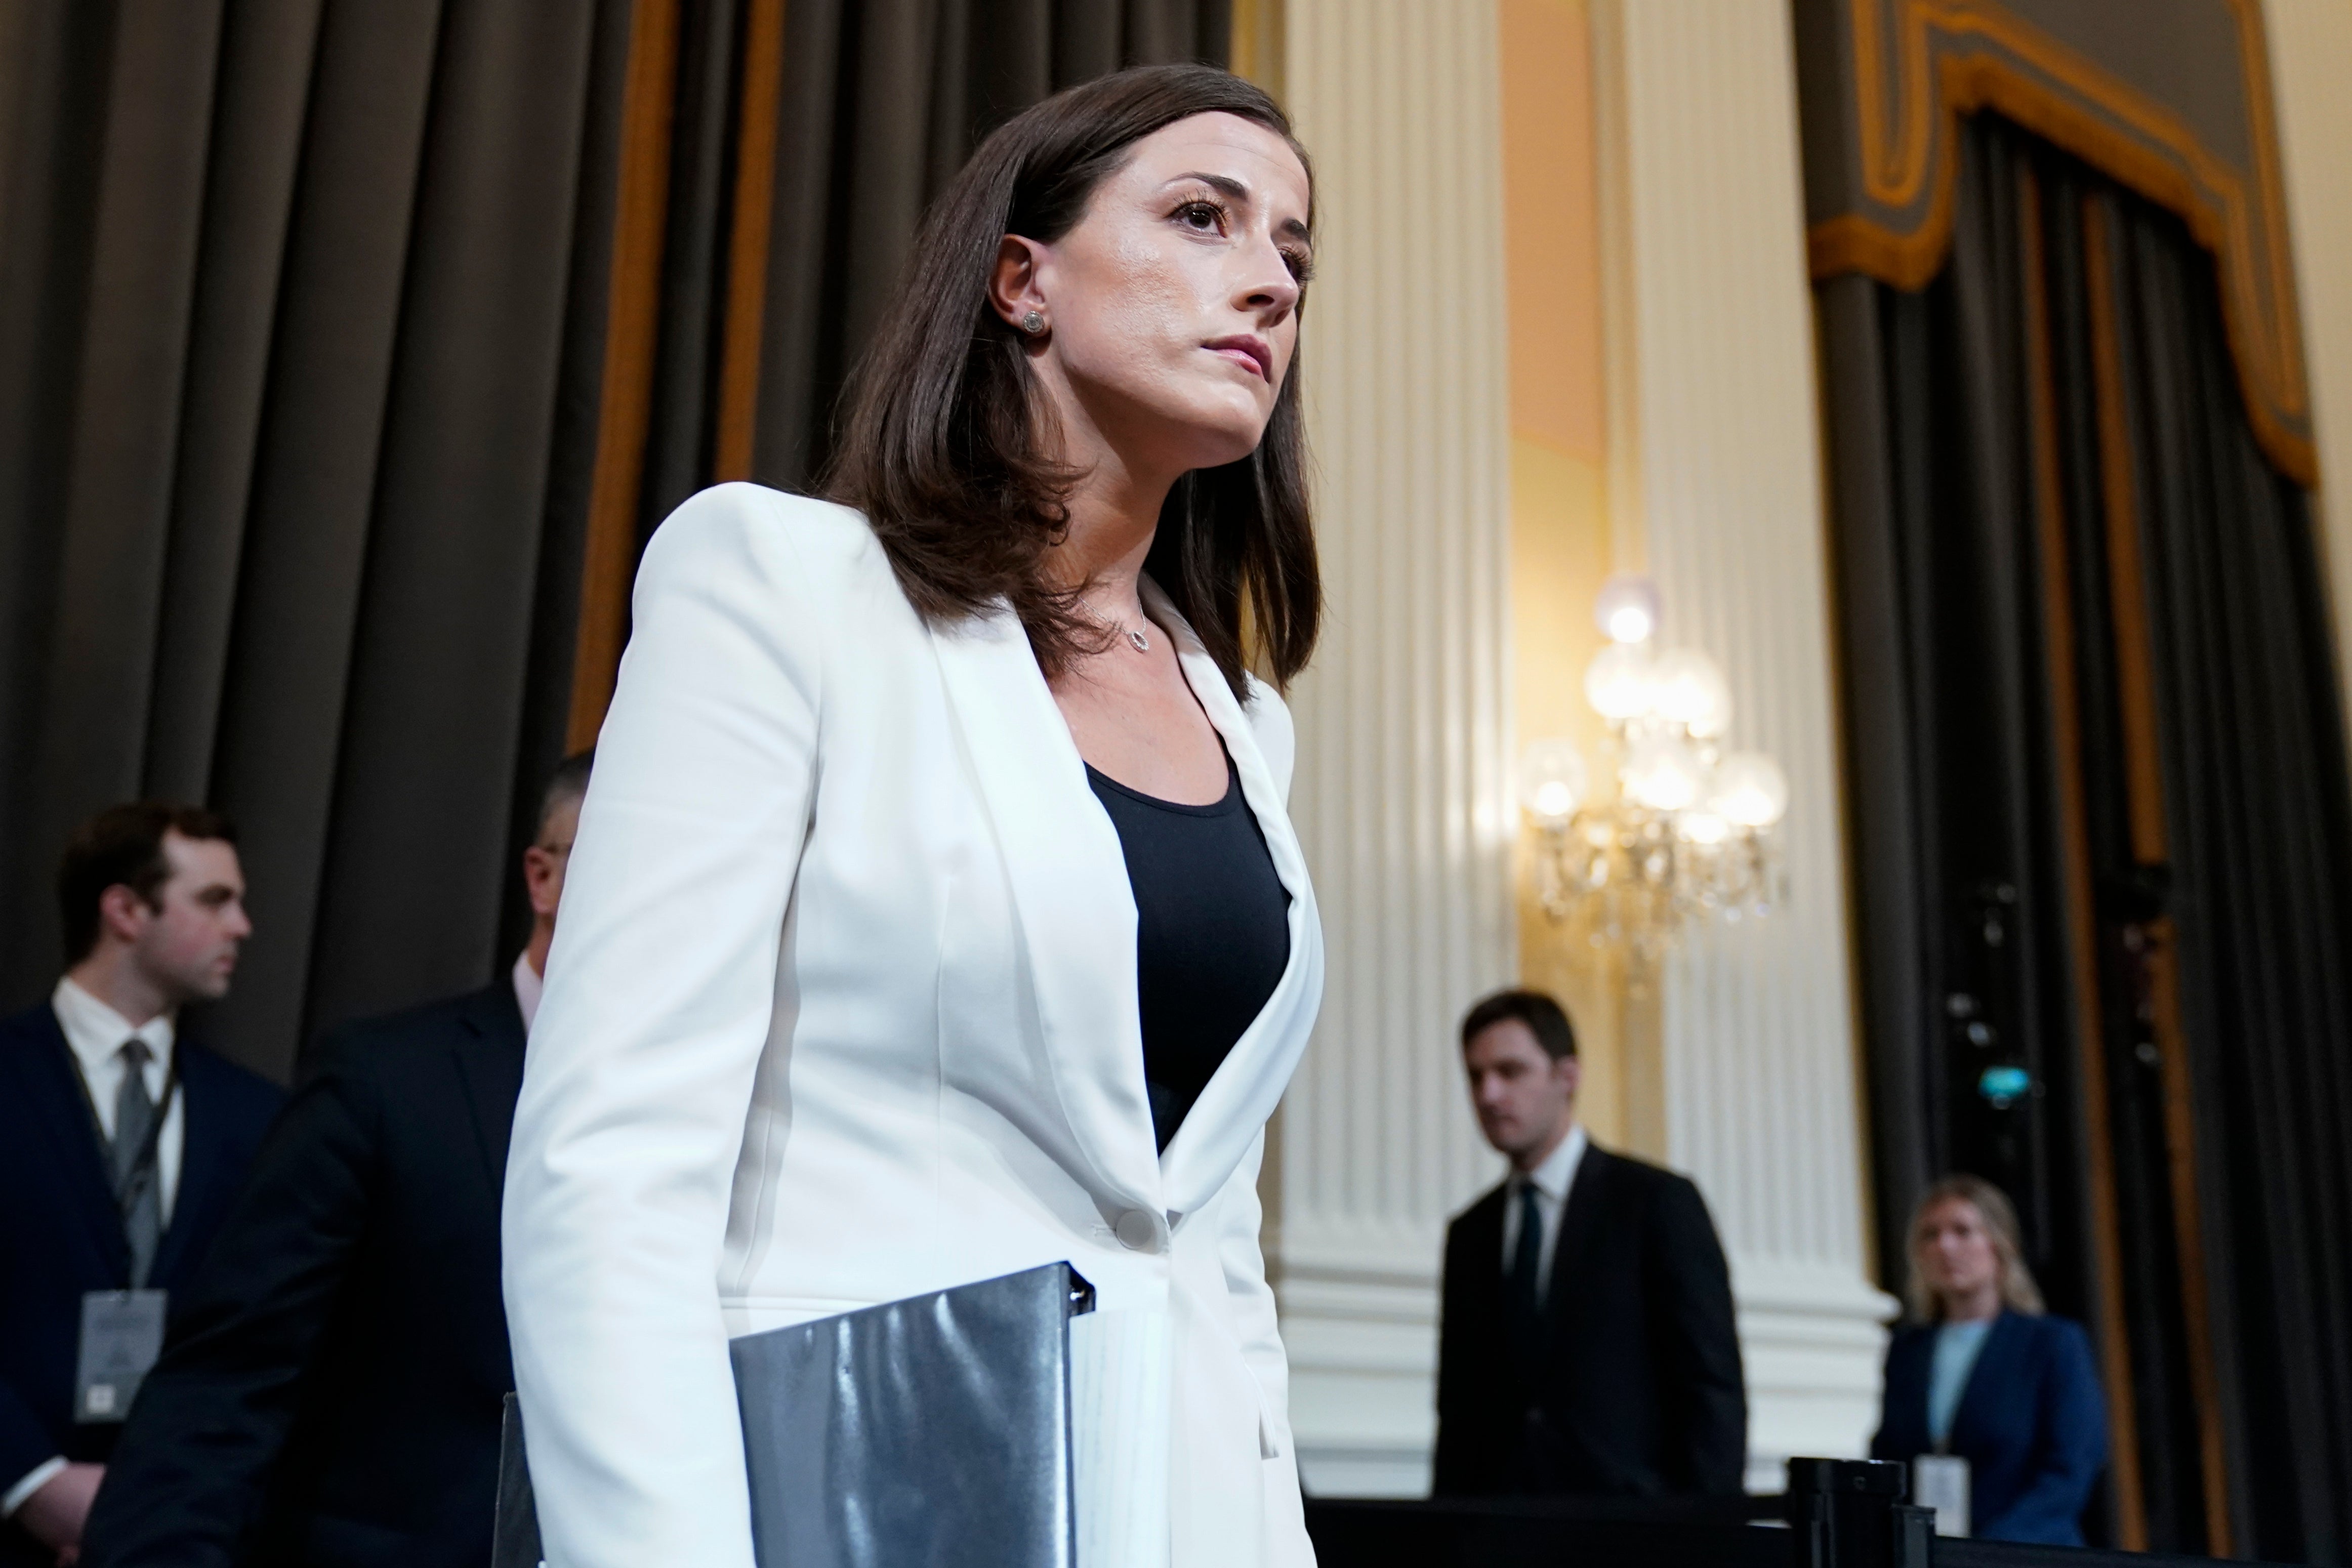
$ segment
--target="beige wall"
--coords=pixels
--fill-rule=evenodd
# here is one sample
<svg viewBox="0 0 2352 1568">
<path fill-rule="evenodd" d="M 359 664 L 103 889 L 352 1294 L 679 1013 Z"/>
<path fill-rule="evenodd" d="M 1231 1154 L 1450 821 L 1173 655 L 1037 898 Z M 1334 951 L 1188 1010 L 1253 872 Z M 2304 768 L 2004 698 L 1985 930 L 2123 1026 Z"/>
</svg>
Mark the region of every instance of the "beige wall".
<svg viewBox="0 0 2352 1568">
<path fill-rule="evenodd" d="M 1498 8 L 1506 273 L 1509 336 L 1512 649 L 1516 679 L 1515 719 L 1521 742 L 1565 734 L 1589 756 L 1597 755 L 1603 727 L 1581 695 L 1581 673 L 1601 642 L 1591 605 L 1613 562 L 1606 490 L 1607 430 L 1599 211 L 1590 19 L 1584 0 L 1501 0 Z M 1621 1146 L 1628 1140 L 1620 971 L 1609 953 L 1547 919 L 1534 895 L 1525 859 L 1534 837 L 1523 829 L 1517 897 L 1521 981 L 1561 997 L 1577 1026 L 1585 1071 L 1579 1112 L 1598 1140 Z"/>
<path fill-rule="evenodd" d="M 2264 5 L 2308 369 L 2314 400 L 2321 484 L 2318 499 L 2323 541 L 2336 623 L 2339 670 L 2347 699 L 2352 699 L 2352 0 L 2271 0 Z"/>
<path fill-rule="evenodd" d="M 1494 0 L 1286 0 L 1280 47 L 1287 104 L 1318 166 L 1318 270 L 1302 331 L 1305 389 L 1328 610 L 1323 645 L 1292 697 L 1300 742 L 1291 807 L 1317 884 L 1328 955 L 1323 1013 L 1282 1111 L 1278 1205 L 1267 1241 L 1292 1367 L 1292 1414 L 1305 1483 L 1318 1493 L 1413 1493 L 1425 1487 L 1433 1426 L 1436 1290 L 1444 1222 L 1500 1173 L 1466 1107 L 1452 1037 L 1464 1008 L 1517 972 L 1512 890 L 1508 371 Z"/>
<path fill-rule="evenodd" d="M 1731 1255 L 1751 1390 L 1754 1479 L 1771 1485 L 1782 1456 L 1855 1452 L 1874 1414 L 1882 1297 L 1864 1279 L 1818 461 L 1788 18 L 1779 0 L 1289 0 L 1240 10 L 1252 71 L 1280 82 L 1318 170 L 1318 271 L 1304 351 L 1330 630 L 1295 698 L 1301 743 L 1292 808 L 1317 879 L 1331 960 L 1323 1017 L 1283 1110 L 1265 1237 L 1289 1347 L 1301 1473 L 1317 1492 L 1412 1492 L 1424 1484 L 1433 1416 L 1437 1271 L 1444 1221 L 1502 1171 L 1466 1111 L 1452 1031 L 1465 1005 L 1514 973 L 1559 990 L 1575 1011 L 1589 1055 L 1585 1117 L 1598 1136 L 1693 1173 L 1715 1211 Z M 1733 738 L 1776 752 L 1795 789 L 1786 836 L 1795 897 L 1765 925 L 1694 933 L 1684 954 L 1641 990 L 1526 904 L 1524 834 L 1507 783 L 1521 739 L 1566 732 L 1597 752 L 1580 674 L 1599 641 L 1590 606 L 1609 571 L 1649 566 L 1665 589 L 1669 635 L 1723 660 L 1741 706 Z"/>
<path fill-rule="evenodd" d="M 1863 1140 L 1856 1078 L 1822 487 L 1790 12 L 1772 0 L 1592 0 L 1609 389 L 1610 504 L 1617 559 L 1639 558 L 1662 588 L 1665 643 L 1698 646 L 1722 662 L 1735 699 L 1729 743 L 1769 751 L 1788 772 L 1791 804 L 1779 832 L 1789 890 L 1769 921 L 1690 927 L 1658 980 L 1655 1024 L 1628 1030 L 1628 1118 L 1635 1146 L 1693 1175 L 1711 1207 L 1729 1255 L 1749 1393 L 1750 1481 L 1773 1486 L 1787 1456 L 1857 1454 L 1876 1418 L 1882 1321 L 1894 1306 L 1867 1278 Z"/>
</svg>

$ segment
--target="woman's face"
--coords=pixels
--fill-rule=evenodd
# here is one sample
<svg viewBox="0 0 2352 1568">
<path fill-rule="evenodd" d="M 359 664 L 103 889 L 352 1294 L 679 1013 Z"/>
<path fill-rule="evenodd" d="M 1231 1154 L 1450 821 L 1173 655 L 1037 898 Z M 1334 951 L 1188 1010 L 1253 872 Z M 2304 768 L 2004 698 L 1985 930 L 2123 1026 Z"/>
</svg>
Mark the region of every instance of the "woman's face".
<svg viewBox="0 0 2352 1568">
<path fill-rule="evenodd" d="M 1927 1285 L 1948 1303 L 1972 1297 L 1999 1283 L 2000 1261 L 1991 1235 L 1977 1205 L 1957 1196 L 1934 1204 L 1921 1215 L 1913 1242 Z"/>
<path fill-rule="evenodd" d="M 1297 311 L 1309 257 L 1309 187 L 1302 163 L 1283 138 L 1256 121 L 1210 112 L 1171 123 L 1134 144 L 1125 163 L 1097 186 L 1078 224 L 1053 245 L 1008 237 L 1001 258 L 994 295 L 998 308 L 1015 325 L 1033 308 L 1047 320 L 1035 365 L 1069 412 L 1078 413 L 1130 469 L 1169 480 L 1186 470 L 1240 460 L 1257 447 L 1289 367 L 1297 335 Z"/>
</svg>

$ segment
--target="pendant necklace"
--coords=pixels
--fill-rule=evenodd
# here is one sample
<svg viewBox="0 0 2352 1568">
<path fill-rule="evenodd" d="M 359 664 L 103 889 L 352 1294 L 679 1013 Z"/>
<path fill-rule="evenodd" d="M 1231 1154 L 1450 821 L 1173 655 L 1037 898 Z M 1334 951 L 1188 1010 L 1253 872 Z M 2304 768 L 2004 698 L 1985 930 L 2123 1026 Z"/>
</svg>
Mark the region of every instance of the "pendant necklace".
<svg viewBox="0 0 2352 1568">
<path fill-rule="evenodd" d="M 1126 628 L 1125 637 L 1139 652 L 1149 652 L 1150 645 L 1148 637 L 1142 630 L 1134 628 Z"/>
</svg>

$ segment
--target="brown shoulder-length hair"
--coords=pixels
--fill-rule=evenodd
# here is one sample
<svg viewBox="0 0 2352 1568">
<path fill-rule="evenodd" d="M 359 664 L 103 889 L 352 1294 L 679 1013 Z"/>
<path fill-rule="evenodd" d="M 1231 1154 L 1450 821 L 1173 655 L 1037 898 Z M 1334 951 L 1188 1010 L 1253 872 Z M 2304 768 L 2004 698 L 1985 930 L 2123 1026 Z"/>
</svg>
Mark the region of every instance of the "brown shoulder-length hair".
<svg viewBox="0 0 2352 1568">
<path fill-rule="evenodd" d="M 1109 637 L 1078 612 L 1074 586 L 1052 580 L 1046 559 L 1067 528 L 1066 494 L 1083 476 L 1055 460 L 1048 416 L 1020 332 L 992 309 L 987 291 L 1005 234 L 1052 244 L 1077 225 L 1096 187 L 1122 163 L 1134 142 L 1172 122 L 1202 113 L 1226 112 L 1266 126 L 1297 145 L 1285 113 L 1263 89 L 1214 67 L 1179 65 L 1129 68 L 1066 90 L 1017 115 L 989 136 L 929 212 L 878 331 L 845 387 L 840 439 L 820 485 L 824 495 L 865 512 L 915 609 L 932 624 L 958 622 L 1009 602 L 1049 676 Z M 1305 665 L 1316 640 L 1322 601 L 1308 505 L 1298 365 L 1295 355 L 1259 447 L 1247 459 L 1186 474 L 1171 490 L 1145 569 L 1194 630 L 1238 698 L 1244 694 L 1244 619 L 1252 646 L 1246 658 L 1281 687 Z"/>
<path fill-rule="evenodd" d="M 2045 1310 L 2043 1299 L 2022 1254 L 2021 1229 L 2014 1205 L 1998 1185 L 1975 1175 L 1958 1173 L 1945 1176 L 1929 1186 L 1914 1209 L 1907 1233 L 1908 1271 L 1905 1293 L 1906 1304 L 1915 1321 L 1935 1322 L 1943 1317 L 1942 1302 L 1929 1285 L 1918 1262 L 1921 1230 L 1930 1211 L 1949 1200 L 1965 1201 L 1976 1209 L 1991 1241 L 2000 1267 L 1999 1292 L 2006 1308 L 2023 1315 L 2041 1315 Z"/>
</svg>

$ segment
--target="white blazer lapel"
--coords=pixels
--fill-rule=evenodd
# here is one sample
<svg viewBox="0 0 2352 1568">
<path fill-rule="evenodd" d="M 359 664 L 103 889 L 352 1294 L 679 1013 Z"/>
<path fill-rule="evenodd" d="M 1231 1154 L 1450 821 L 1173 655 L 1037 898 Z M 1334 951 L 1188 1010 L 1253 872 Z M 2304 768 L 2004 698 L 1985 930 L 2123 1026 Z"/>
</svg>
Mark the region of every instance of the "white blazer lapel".
<svg viewBox="0 0 2352 1568">
<path fill-rule="evenodd" d="M 1137 991 L 1136 912 L 1117 830 L 1093 796 L 1081 758 L 1015 616 L 1002 610 L 996 616 L 931 633 L 949 698 L 1002 853 L 1019 920 L 1049 1073 L 1080 1157 L 1093 1168 L 1099 1194 L 1123 1207 L 1159 1207 L 1161 1182 L 1142 1070 Z"/>
<path fill-rule="evenodd" d="M 1207 1083 L 1160 1159 L 1164 1200 L 1171 1215 L 1190 1214 L 1205 1204 L 1223 1187 L 1273 1111 L 1297 1067 L 1319 1005 L 1324 973 L 1319 920 L 1307 867 L 1281 793 L 1256 742 L 1255 730 L 1215 664 L 1161 592 L 1146 578 L 1143 595 L 1156 620 L 1173 630 L 1184 675 L 1234 763 L 1245 802 L 1258 821 L 1278 877 L 1290 895 L 1288 963 L 1272 995 Z"/>
</svg>

